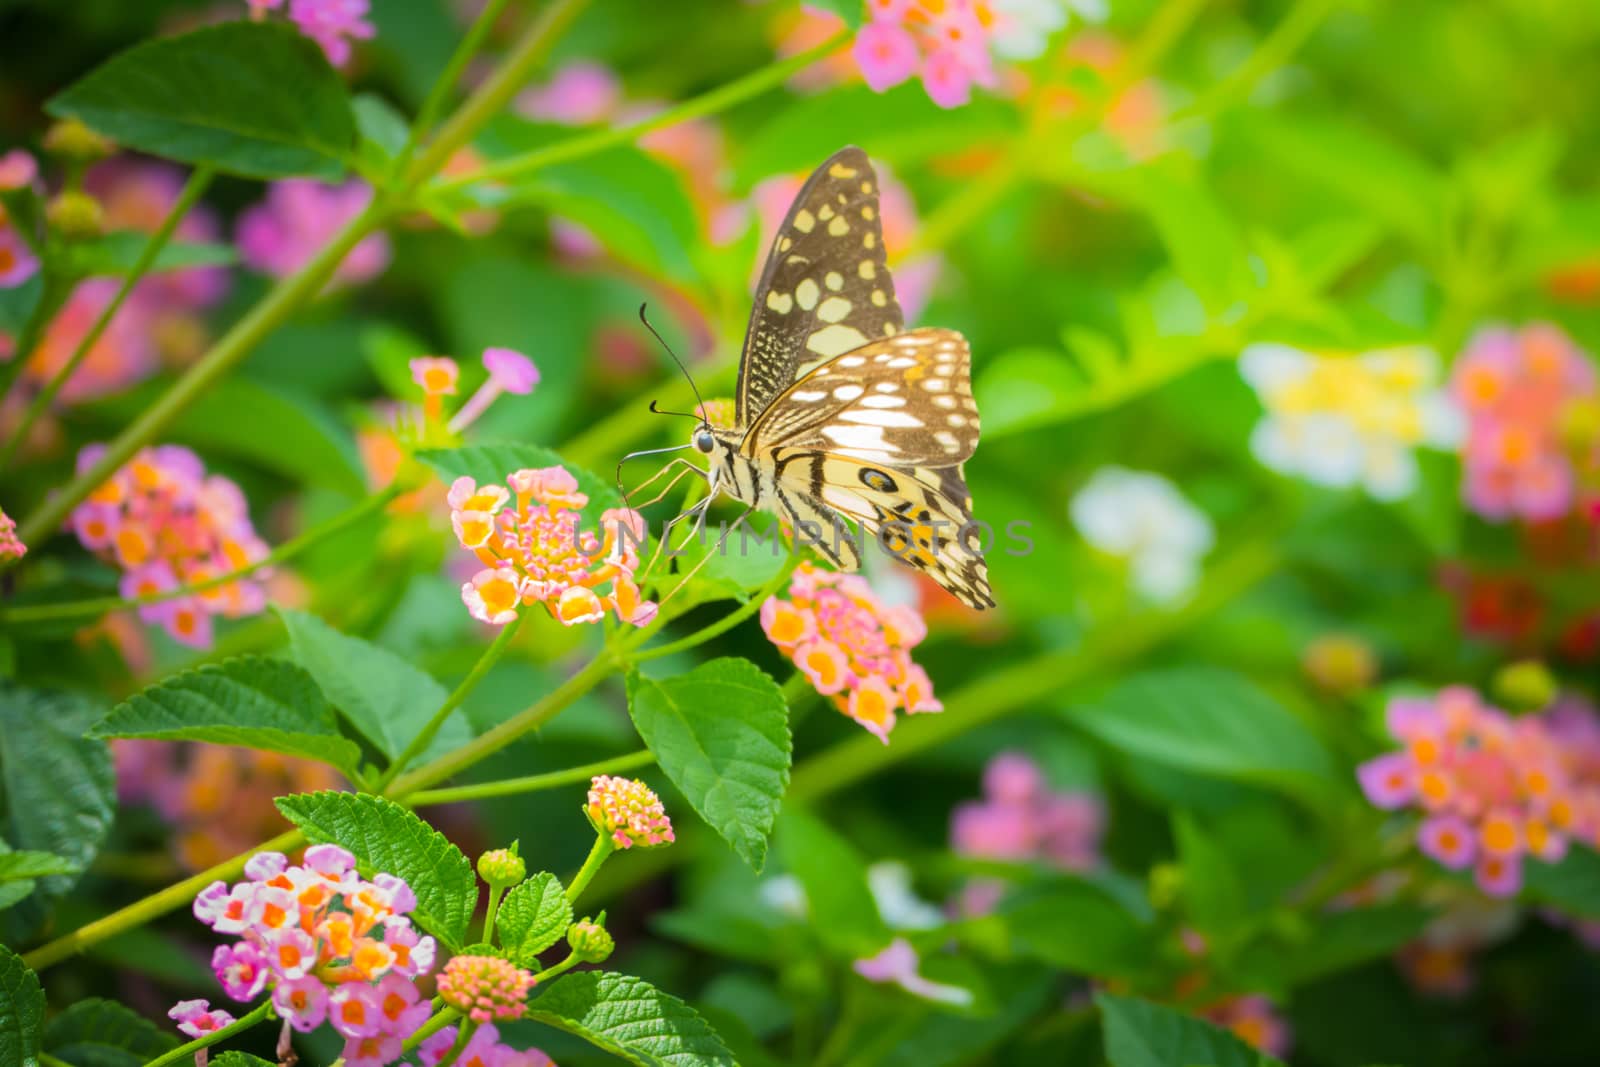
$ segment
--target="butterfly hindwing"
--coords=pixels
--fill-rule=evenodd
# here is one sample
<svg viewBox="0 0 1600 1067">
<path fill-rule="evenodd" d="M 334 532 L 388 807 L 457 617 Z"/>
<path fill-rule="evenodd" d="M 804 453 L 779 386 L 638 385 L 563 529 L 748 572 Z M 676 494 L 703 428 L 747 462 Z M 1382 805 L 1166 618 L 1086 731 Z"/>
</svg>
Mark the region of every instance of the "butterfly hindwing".
<svg viewBox="0 0 1600 1067">
<path fill-rule="evenodd" d="M 741 361 L 737 397 L 737 424 L 750 427 L 781 393 L 820 363 L 903 329 L 903 319 L 887 265 L 879 210 L 878 179 L 866 155 L 858 148 L 847 146 L 821 165 L 806 182 L 777 232 L 757 289 Z"/>
<path fill-rule="evenodd" d="M 870 462 L 908 466 L 952 466 L 966 461 L 977 447 L 980 425 L 970 380 L 970 350 L 964 338 L 954 330 L 919 329 L 870 343 L 823 364 L 783 393 L 751 427 L 743 444 L 747 455 L 756 456 L 774 448 L 807 448 Z"/>
</svg>

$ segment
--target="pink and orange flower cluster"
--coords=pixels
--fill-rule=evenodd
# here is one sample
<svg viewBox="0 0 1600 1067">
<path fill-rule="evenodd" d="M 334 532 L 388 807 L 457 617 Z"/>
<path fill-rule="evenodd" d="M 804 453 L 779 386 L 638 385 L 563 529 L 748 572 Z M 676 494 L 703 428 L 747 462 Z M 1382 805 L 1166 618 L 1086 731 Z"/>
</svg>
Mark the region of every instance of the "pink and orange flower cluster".
<svg viewBox="0 0 1600 1067">
<path fill-rule="evenodd" d="M 70 515 L 69 524 L 85 548 L 123 569 L 119 593 L 130 600 L 168 592 L 221 577 L 259 562 L 269 554 L 266 544 L 256 535 L 244 496 L 235 483 L 219 474 L 208 475 L 200 458 L 186 448 L 168 445 L 144 448 L 95 491 Z M 260 612 L 265 606 L 264 570 L 181 597 L 138 607 L 142 620 L 163 626 L 175 640 L 198 649 L 211 647 L 214 615 L 235 618 Z M 86 471 L 104 453 L 104 445 L 90 445 L 79 452 L 77 470 Z"/>
<path fill-rule="evenodd" d="M 473 617 L 495 626 L 512 622 L 520 605 L 542 604 L 563 626 L 597 622 L 609 614 L 632 626 L 645 626 L 655 618 L 657 605 L 644 599 L 634 578 L 646 530 L 643 517 L 629 509 L 606 509 L 600 516 L 601 533 L 580 529 L 581 512 L 588 502 L 575 477 L 562 466 L 514 471 L 507 479 L 510 491 L 497 485 L 479 485 L 470 477 L 457 478 L 448 494 L 452 525 L 461 546 L 474 553 L 485 567 L 462 586 L 462 598 Z"/>
<path fill-rule="evenodd" d="M 1464 452 L 1464 497 L 1471 510 L 1490 520 L 1549 521 L 1569 515 L 1586 495 L 1582 474 L 1593 471 L 1600 442 L 1600 425 L 1583 427 L 1585 413 L 1596 412 L 1600 402 L 1595 369 L 1582 351 L 1555 325 L 1534 323 L 1519 330 L 1496 328 L 1479 332 L 1453 370 L 1451 387 L 1468 420 L 1468 434 Z"/>
<path fill-rule="evenodd" d="M 1369 760 L 1358 769 L 1359 782 L 1370 802 L 1383 809 L 1418 809 L 1424 814 L 1416 835 L 1420 849 L 1447 868 L 1473 869 L 1478 887 L 1491 896 L 1510 897 L 1520 890 L 1524 858 L 1554 863 L 1563 857 L 1572 841 L 1600 848 L 1600 726 L 1587 711 L 1573 719 L 1566 712 L 1516 718 L 1486 703 L 1469 687 L 1449 687 L 1429 699 L 1398 698 L 1389 703 L 1386 716 L 1388 730 L 1404 747 Z"/>
<path fill-rule="evenodd" d="M 327 1023 L 344 1039 L 343 1061 L 353 1067 L 379 1067 L 400 1058 L 402 1041 L 414 1033 L 431 1014 L 431 1001 L 419 993 L 414 979 L 432 970 L 436 949 L 433 937 L 419 935 L 406 915 L 416 907 L 415 895 L 403 879 L 381 873 L 368 882 L 356 875 L 354 855 L 335 845 L 317 845 L 307 848 L 302 865 L 291 865 L 282 853 L 263 852 L 251 858 L 245 868 L 246 880 L 231 887 L 219 880 L 202 891 L 193 904 L 195 917 L 220 934 L 239 935 L 240 941 L 216 947 L 211 964 L 228 997 L 245 1004 L 268 990 L 277 1015 L 303 1033 Z"/>
<path fill-rule="evenodd" d="M 556 1067 L 554 1061 L 538 1048 L 519 1050 L 501 1043 L 498 1028 L 491 1023 L 483 1023 L 472 1032 L 453 1062 L 458 1067 Z M 425 1067 L 437 1067 L 453 1049 L 458 1039 L 459 1029 L 454 1025 L 442 1029 L 421 1042 L 417 1050 L 418 1060 Z"/>
<path fill-rule="evenodd" d="M 1023 5 L 987 0 L 867 0 L 868 20 L 856 34 L 852 53 L 868 85 L 879 93 L 918 75 L 931 101 L 949 109 L 969 103 L 974 85 L 992 89 L 1000 85 L 995 58 L 1031 58 L 1043 51 L 1046 37 L 1066 23 L 1065 13 L 1048 5 Z"/>
<path fill-rule="evenodd" d="M 675 839 L 672 825 L 657 794 L 640 780 L 601 775 L 593 777 L 584 809 L 586 816 L 597 832 L 607 837 L 616 848 L 651 847 L 672 843 Z"/>
<path fill-rule="evenodd" d="M 884 604 L 862 577 L 828 572 L 803 561 L 792 576 L 788 600 L 772 596 L 761 607 L 760 620 L 766 634 L 808 678 L 819 693 L 832 699 L 838 709 L 887 743 L 899 708 L 911 714 L 943 711 L 926 671 L 911 660 L 911 650 L 925 638 L 927 630 L 919 614 L 911 607 Z"/>
</svg>

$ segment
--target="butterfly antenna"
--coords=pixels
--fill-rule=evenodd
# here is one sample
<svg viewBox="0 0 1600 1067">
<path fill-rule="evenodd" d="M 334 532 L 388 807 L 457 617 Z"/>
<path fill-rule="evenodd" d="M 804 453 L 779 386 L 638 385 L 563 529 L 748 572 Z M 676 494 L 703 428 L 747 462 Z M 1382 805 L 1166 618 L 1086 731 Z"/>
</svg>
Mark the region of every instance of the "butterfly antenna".
<svg viewBox="0 0 1600 1067">
<path fill-rule="evenodd" d="M 640 319 L 643 324 L 652 334 L 671 358 L 678 365 L 695 396 L 699 409 L 703 413 L 699 417 L 704 421 L 705 404 L 692 377 L 683 362 L 675 353 L 648 319 L 646 313 L 648 305 L 642 303 L 639 312 Z M 652 411 L 657 410 L 653 401 L 651 407 Z"/>
</svg>

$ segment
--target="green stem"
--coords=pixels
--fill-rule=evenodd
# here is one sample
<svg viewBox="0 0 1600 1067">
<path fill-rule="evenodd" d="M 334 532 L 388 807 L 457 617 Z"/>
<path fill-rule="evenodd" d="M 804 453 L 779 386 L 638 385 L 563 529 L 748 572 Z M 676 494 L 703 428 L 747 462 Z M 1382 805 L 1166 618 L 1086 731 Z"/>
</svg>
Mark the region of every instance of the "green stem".
<svg viewBox="0 0 1600 1067">
<path fill-rule="evenodd" d="M 463 72 L 508 5 L 509 0 L 489 0 L 453 53 L 440 77 L 436 80 L 412 124 L 406 144 L 396 158 L 394 169 L 396 174 L 404 174 L 422 139 L 435 122 L 452 90 L 459 81 Z"/>
<path fill-rule="evenodd" d="M 468 1018 L 462 1022 L 453 1045 L 439 1062 L 436 1067 L 453 1067 L 464 1050 L 477 1024 Z"/>
<path fill-rule="evenodd" d="M 386 794 L 393 799 L 406 799 L 429 786 L 445 780 L 509 745 L 543 724 L 606 678 L 618 664 L 611 650 L 603 650 L 594 659 L 575 675 L 519 714 L 479 736 L 472 741 L 400 777 L 390 784 Z"/>
<path fill-rule="evenodd" d="M 415 757 L 427 748 L 447 720 L 504 654 L 521 625 L 525 615 L 519 612 L 511 621 L 502 627 L 494 640 L 479 658 L 469 673 L 448 697 L 422 729 L 388 767 L 375 784 L 373 791 L 381 794 Z"/>
<path fill-rule="evenodd" d="M 718 113 L 782 84 L 799 71 L 839 49 L 850 39 L 851 31 L 843 31 L 818 46 L 757 71 L 630 125 L 597 130 L 491 164 L 469 174 L 434 184 L 435 191 L 447 193 L 481 182 L 511 179 L 621 144 L 629 143 L 654 130 L 683 121 Z"/>
<path fill-rule="evenodd" d="M 203 164 L 192 171 L 173 207 L 147 242 L 110 303 L 104 308 L 67 361 L 30 403 L 16 429 L 0 452 L 0 469 L 6 469 L 19 447 L 26 441 L 28 433 L 85 360 L 133 290 L 153 266 L 161 250 L 166 246 L 180 222 L 209 185 L 216 172 L 212 167 Z"/>
<path fill-rule="evenodd" d="M 148 1062 L 144 1067 L 162 1067 L 191 1058 L 196 1052 L 209 1047 L 252 1027 L 270 1016 L 272 1008 L 271 1001 L 267 1000 L 248 1013 L 227 1026 L 175 1048 Z"/>
<path fill-rule="evenodd" d="M 273 851 L 288 852 L 307 842 L 300 830 L 291 830 L 77 929 L 24 955 L 22 960 L 33 970 L 38 971 L 104 940 L 139 926 L 171 911 L 190 904 L 195 896 L 214 881 L 229 881 L 240 876 L 248 859 L 260 852 Z"/>
<path fill-rule="evenodd" d="M 545 58 L 560 35 L 587 4 L 587 0 L 554 0 L 522 37 L 496 72 L 473 93 L 444 125 L 422 153 L 404 173 L 403 189 L 414 189 L 440 171 L 457 149 L 464 145 L 520 91 L 534 67 Z"/>
<path fill-rule="evenodd" d="M 569 902 L 575 904 L 584 889 L 610 856 L 616 849 L 615 843 L 605 833 L 597 833 L 595 843 L 582 866 L 566 889 L 566 896 Z"/>
<path fill-rule="evenodd" d="M 436 1013 L 431 1017 L 409 1037 L 402 1042 L 402 1050 L 407 1053 L 415 1051 L 418 1046 L 429 1037 L 460 1019 L 461 1015 L 459 1011 L 450 1007 L 441 1007 L 442 1001 L 435 997 Z"/>
<path fill-rule="evenodd" d="M 1179 122 L 1217 114 L 1239 98 L 1245 95 L 1264 78 L 1284 66 L 1342 0 L 1299 0 L 1243 62 L 1194 101 L 1174 115 L 1172 121 Z"/>
<path fill-rule="evenodd" d="M 654 762 L 654 756 L 647 749 L 630 754 L 559 771 L 458 787 L 415 792 L 406 799 L 413 808 L 522 794 L 585 782 L 596 776 L 621 774 L 648 766 Z"/>
<path fill-rule="evenodd" d="M 385 506 L 404 491 L 399 485 L 392 486 L 370 495 L 351 507 L 284 543 L 261 559 L 229 573 L 179 588 L 136 598 L 104 597 L 56 604 L 23 606 L 0 610 L 0 622 L 19 624 L 96 616 L 112 610 L 141 607 L 187 597 L 229 584 L 262 569 L 282 563 L 343 530 Z"/>
<path fill-rule="evenodd" d="M 538 973 L 535 977 L 535 985 L 544 985 L 554 978 L 570 970 L 581 962 L 576 953 L 572 953 L 547 969 Z"/>
<path fill-rule="evenodd" d="M 487 899 L 484 926 L 481 941 L 492 946 L 497 912 L 504 889 L 495 885 L 490 885 Z"/>
</svg>

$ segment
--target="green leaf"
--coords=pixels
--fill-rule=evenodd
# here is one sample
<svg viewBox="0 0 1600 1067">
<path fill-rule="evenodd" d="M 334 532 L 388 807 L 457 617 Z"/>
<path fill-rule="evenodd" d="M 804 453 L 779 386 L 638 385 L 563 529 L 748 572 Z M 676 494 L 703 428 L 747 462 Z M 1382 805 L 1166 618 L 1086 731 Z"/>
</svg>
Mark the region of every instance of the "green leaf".
<svg viewBox="0 0 1600 1067">
<path fill-rule="evenodd" d="M 558 878 L 551 873 L 541 872 L 512 888 L 501 902 L 497 915 L 495 927 L 502 945 L 515 960 L 526 965 L 561 938 L 573 919 L 571 905 Z"/>
<path fill-rule="evenodd" d="M 865 958 L 882 949 L 891 939 L 868 885 L 865 863 L 853 846 L 814 815 L 791 807 L 780 819 L 777 841 L 783 864 L 805 889 L 814 929 L 824 942 L 839 955 L 851 958 Z"/>
<path fill-rule="evenodd" d="M 0 944 L 0 1065 L 7 1067 L 37 1067 L 40 1048 L 40 1032 L 45 1010 L 45 997 L 37 977 L 12 950 Z"/>
<path fill-rule="evenodd" d="M 574 475 L 581 489 L 590 499 L 583 513 L 586 523 L 596 523 L 602 510 L 619 507 L 622 502 L 614 483 L 565 461 L 554 451 L 537 445 L 508 442 L 472 445 L 454 449 L 426 449 L 418 452 L 417 457 L 434 470 L 446 484 L 461 476 L 469 476 L 480 484 L 505 485 L 507 476 L 517 470 L 562 466 Z"/>
<path fill-rule="evenodd" d="M 734 1067 L 735 1059 L 709 1025 L 690 1006 L 639 978 L 606 972 L 583 972 L 565 975 L 529 1003 L 526 1017 L 571 1033 L 639 1067 Z"/>
<path fill-rule="evenodd" d="M 1243 874 L 1234 864 L 1224 847 L 1188 812 L 1176 812 L 1173 816 L 1173 832 L 1183 873 L 1182 888 L 1189 917 L 1201 932 L 1214 935 L 1230 932 L 1250 915 L 1251 909 L 1243 885 Z"/>
<path fill-rule="evenodd" d="M 52 853 L 35 851 L 9 851 L 0 854 L 0 883 L 28 880 L 54 875 L 68 875 L 78 873 L 80 869 L 76 864 Z"/>
<path fill-rule="evenodd" d="M 130 273 L 150 240 L 150 235 L 141 231 L 116 231 L 91 240 L 75 242 L 68 247 L 76 272 L 92 276 L 123 276 Z M 238 261 L 237 253 L 231 245 L 169 241 L 158 253 L 148 273 L 154 274 L 197 267 L 228 266 Z"/>
<path fill-rule="evenodd" d="M 277 798 L 276 805 L 288 820 L 301 828 L 313 842 L 333 842 L 351 851 L 365 873 L 387 872 L 407 881 L 419 902 L 412 918 L 455 949 L 463 943 L 479 896 L 476 878 L 465 855 L 418 816 L 392 802 L 373 795 L 325 791 Z"/>
<path fill-rule="evenodd" d="M 115 782 L 109 750 L 104 742 L 85 739 L 83 735 L 104 712 L 74 694 L 22 689 L 0 681 L 0 781 L 4 782 L 9 842 L 21 850 L 50 852 L 83 869 L 93 860 L 110 829 L 114 816 Z M 54 875 L 43 881 L 44 892 L 63 894 L 77 881 L 77 875 Z"/>
<path fill-rule="evenodd" d="M 437 681 L 405 659 L 385 649 L 332 628 L 315 616 L 286 608 L 276 608 L 288 630 L 296 660 L 311 674 L 328 698 L 367 740 L 391 759 L 416 737 L 449 696 L 448 691 Z M 470 740 L 470 730 L 463 712 L 447 718 L 424 755 L 445 753 Z"/>
<path fill-rule="evenodd" d="M 227 1050 L 209 1061 L 214 1067 L 278 1067 L 275 1063 L 238 1050 Z"/>
<path fill-rule="evenodd" d="M 1543 903 L 1588 920 L 1600 920 L 1600 854 L 1588 848 L 1573 848 L 1559 863 L 1528 862 L 1523 866 L 1528 895 Z"/>
<path fill-rule="evenodd" d="M 309 673 L 291 662 L 259 656 L 244 656 L 173 675 L 124 701 L 90 731 L 89 736 L 103 739 L 116 737 L 196 741 L 266 750 L 327 762 L 354 779 L 360 767 L 360 747 L 339 733 L 335 712 Z"/>
<path fill-rule="evenodd" d="M 158 1027 L 155 1023 L 118 1003 L 100 998 L 89 998 L 74 1003 L 50 1020 L 43 1033 L 43 1050 L 56 1058 L 77 1067 L 138 1067 L 178 1046 L 176 1037 Z"/>
<path fill-rule="evenodd" d="M 76 117 L 124 147 L 195 164 L 210 164 L 230 174 L 267 179 L 301 175 L 337 180 L 355 142 L 355 125 L 342 83 L 316 45 L 288 24 L 232 21 L 171 37 L 159 37 L 117 54 L 49 101 L 47 111 L 57 117 Z"/>
<path fill-rule="evenodd" d="M 857 0 L 809 0 L 807 6 L 827 11 L 839 16 L 847 26 L 853 29 L 860 27 L 864 19 L 865 5 Z"/>
<path fill-rule="evenodd" d="M 1097 976 L 1127 976 L 1144 968 L 1150 961 L 1152 938 L 1151 924 L 1133 913 L 1105 889 L 1083 879 L 1061 878 L 1007 897 L 999 914 L 1011 934 L 1012 947 L 1017 954 L 1043 961 L 1061 969 Z"/>
<path fill-rule="evenodd" d="M 1106 1057 L 1112 1067 L 1262 1067 L 1279 1063 L 1274 1059 L 1253 1049 L 1231 1033 L 1171 1008 L 1132 998 L 1099 993 L 1094 999 L 1102 1015 Z"/>
<path fill-rule="evenodd" d="M 1431 910 L 1406 903 L 1329 912 L 1316 917 L 1302 940 L 1261 942 L 1243 953 L 1235 966 L 1259 985 L 1284 991 L 1389 955 L 1421 934 L 1434 914 Z"/>
<path fill-rule="evenodd" d="M 786 705 L 780 687 L 750 661 L 729 657 L 706 662 L 687 674 L 657 681 L 632 672 L 627 681 L 629 708 L 634 723 L 664 772 L 700 815 L 757 872 L 765 863 L 767 845 L 790 774 L 791 744 Z"/>
<path fill-rule="evenodd" d="M 246 378 L 233 377 L 212 386 L 184 410 L 164 433 L 164 440 L 190 443 L 208 452 L 227 453 L 307 485 L 325 487 L 355 498 L 368 493 L 365 474 L 351 435 L 314 400 Z M 86 405 L 90 415 L 109 424 L 124 425 L 148 409 L 167 389 L 171 382 L 157 380 Z"/>
<path fill-rule="evenodd" d="M 1332 761 L 1321 742 L 1287 709 L 1252 684 L 1229 672 L 1207 668 L 1178 667 L 1152 671 L 1125 679 L 1091 704 L 1076 706 L 1068 712 L 1069 720 L 1126 756 L 1213 777 L 1275 786 L 1305 798 L 1324 800 L 1347 784 L 1336 779 Z"/>
<path fill-rule="evenodd" d="M 1137 169 L 1136 199 L 1151 219 L 1172 260 L 1175 271 L 1212 313 L 1220 312 L 1249 295 L 1253 287 L 1248 260 L 1248 252 L 1233 222 L 1200 178 L 1192 174 L 1170 174 L 1158 165 Z"/>
</svg>

